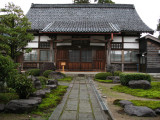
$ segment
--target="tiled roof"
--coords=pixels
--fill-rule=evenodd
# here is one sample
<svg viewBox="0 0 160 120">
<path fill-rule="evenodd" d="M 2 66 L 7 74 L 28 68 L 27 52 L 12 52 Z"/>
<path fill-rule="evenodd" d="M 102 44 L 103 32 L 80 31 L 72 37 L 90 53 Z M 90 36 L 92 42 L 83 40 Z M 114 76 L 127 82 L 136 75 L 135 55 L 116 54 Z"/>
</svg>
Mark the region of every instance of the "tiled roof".
<svg viewBox="0 0 160 120">
<path fill-rule="evenodd" d="M 42 32 L 103 32 L 101 33 L 110 32 L 118 32 L 127 31 L 148 32 L 153 32 L 153 30 L 148 27 L 141 19 L 138 15 L 134 7 L 134 5 L 122 4 L 32 4 L 32 5 L 30 9 L 27 14 L 27 16 L 29 20 L 32 24 L 32 30 L 39 30 Z"/>
</svg>

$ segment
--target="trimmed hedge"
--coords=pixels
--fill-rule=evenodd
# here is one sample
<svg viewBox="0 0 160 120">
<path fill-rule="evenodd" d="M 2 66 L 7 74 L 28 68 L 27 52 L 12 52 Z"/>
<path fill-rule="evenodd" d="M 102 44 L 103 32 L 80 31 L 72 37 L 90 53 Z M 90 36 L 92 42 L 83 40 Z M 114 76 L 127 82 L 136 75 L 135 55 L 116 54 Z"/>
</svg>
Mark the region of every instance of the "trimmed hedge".
<svg viewBox="0 0 160 120">
<path fill-rule="evenodd" d="M 43 72 L 43 76 L 47 78 L 48 78 L 48 75 L 54 70 L 47 70 Z"/>
<path fill-rule="evenodd" d="M 114 76 L 121 76 L 119 75 L 123 73 L 120 71 L 115 71 L 114 74 Z"/>
<path fill-rule="evenodd" d="M 104 72 L 106 73 L 98 73 L 95 75 L 95 79 L 97 79 L 106 80 L 107 76 L 112 76 L 112 73 L 108 72 Z"/>
<path fill-rule="evenodd" d="M 139 73 L 123 73 L 121 74 L 120 75 L 120 80 L 122 85 L 128 86 L 129 81 L 134 80 L 146 80 L 150 82 L 151 82 L 151 76 L 149 74 Z"/>
<path fill-rule="evenodd" d="M 40 74 L 40 69 L 31 69 L 26 72 L 30 75 L 37 76 L 41 75 Z"/>
</svg>

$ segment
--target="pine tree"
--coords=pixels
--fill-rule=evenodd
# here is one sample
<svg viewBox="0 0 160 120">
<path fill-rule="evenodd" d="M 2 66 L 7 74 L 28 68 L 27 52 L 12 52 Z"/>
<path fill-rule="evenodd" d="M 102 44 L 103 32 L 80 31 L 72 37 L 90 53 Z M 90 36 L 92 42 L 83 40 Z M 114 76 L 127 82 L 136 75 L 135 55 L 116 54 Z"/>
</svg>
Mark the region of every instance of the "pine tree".
<svg viewBox="0 0 160 120">
<path fill-rule="evenodd" d="M 7 14 L 3 15 L 0 15 L 0 50 L 4 50 L 10 55 L 13 60 L 15 60 L 16 57 L 22 53 L 22 48 L 24 48 L 28 43 L 30 41 L 34 38 L 32 34 L 28 33 L 27 30 L 31 29 L 31 24 L 23 13 L 23 12 L 19 6 L 16 6 L 12 3 L 7 3 L 9 4 L 4 7 L 6 8 L 1 9 L 0 12 L 4 12 Z"/>
<path fill-rule="evenodd" d="M 90 3 L 90 0 L 74 0 L 74 3 L 77 4 L 86 3 Z"/>
<path fill-rule="evenodd" d="M 111 0 L 95 0 L 95 2 L 98 1 L 98 3 L 103 3 L 101 4 L 106 3 L 112 3 L 112 4 L 116 3 Z"/>
</svg>

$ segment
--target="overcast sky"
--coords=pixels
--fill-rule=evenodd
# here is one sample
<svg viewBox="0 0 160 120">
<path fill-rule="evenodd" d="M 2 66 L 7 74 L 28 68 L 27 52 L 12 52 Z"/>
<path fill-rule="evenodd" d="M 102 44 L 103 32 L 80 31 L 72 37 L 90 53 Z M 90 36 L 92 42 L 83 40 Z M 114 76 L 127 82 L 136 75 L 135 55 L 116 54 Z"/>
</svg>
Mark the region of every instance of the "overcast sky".
<svg viewBox="0 0 160 120">
<path fill-rule="evenodd" d="M 134 4 L 137 11 L 142 20 L 151 28 L 155 31 L 158 23 L 158 19 L 160 18 L 160 0 L 112 0 L 116 3 L 123 4 Z M 9 3 L 7 2 L 12 2 L 16 5 L 20 6 L 21 8 L 24 12 L 26 14 L 29 9 L 31 5 L 31 3 L 39 3 L 54 4 L 58 4 L 73 3 L 72 1 L 74 0 L 0 0 L 0 8 L 4 8 L 5 6 L 5 4 Z M 159 34 L 155 34 L 156 37 Z M 92 2 L 95 0 L 91 0 Z"/>
</svg>

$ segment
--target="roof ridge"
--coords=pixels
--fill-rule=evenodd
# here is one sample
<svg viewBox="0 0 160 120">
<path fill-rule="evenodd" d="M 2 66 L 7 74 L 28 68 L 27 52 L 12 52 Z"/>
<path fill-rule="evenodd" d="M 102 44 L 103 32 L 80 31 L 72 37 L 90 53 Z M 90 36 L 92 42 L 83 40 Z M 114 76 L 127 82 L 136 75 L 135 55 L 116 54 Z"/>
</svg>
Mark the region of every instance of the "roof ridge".
<svg viewBox="0 0 160 120">
<path fill-rule="evenodd" d="M 113 4 L 109 3 L 101 4 L 36 4 L 32 3 L 31 8 L 126 8 L 135 9 L 134 5 L 132 4 Z"/>
</svg>

